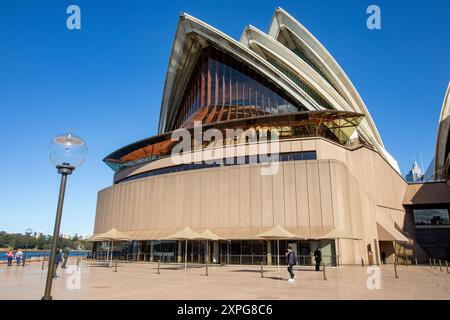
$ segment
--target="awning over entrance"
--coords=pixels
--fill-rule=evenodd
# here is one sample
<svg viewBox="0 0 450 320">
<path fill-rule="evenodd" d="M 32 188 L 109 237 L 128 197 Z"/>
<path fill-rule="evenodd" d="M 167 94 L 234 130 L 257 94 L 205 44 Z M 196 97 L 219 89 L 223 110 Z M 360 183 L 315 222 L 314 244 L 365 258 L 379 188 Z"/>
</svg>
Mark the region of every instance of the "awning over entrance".
<svg viewBox="0 0 450 320">
<path fill-rule="evenodd" d="M 407 242 L 410 240 L 405 236 L 392 225 L 386 224 L 388 223 L 377 222 L 377 226 L 378 238 L 379 241 L 390 241 Z"/>
</svg>

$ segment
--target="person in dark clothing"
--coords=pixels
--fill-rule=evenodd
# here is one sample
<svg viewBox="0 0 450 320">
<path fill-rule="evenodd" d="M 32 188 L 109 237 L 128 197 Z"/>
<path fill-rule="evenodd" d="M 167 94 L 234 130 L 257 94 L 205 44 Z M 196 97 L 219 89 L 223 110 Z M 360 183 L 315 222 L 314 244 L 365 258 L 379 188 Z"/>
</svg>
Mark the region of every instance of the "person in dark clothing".
<svg viewBox="0 0 450 320">
<path fill-rule="evenodd" d="M 58 247 L 56 250 L 55 263 L 53 275 L 53 278 L 57 278 L 57 269 L 62 260 L 62 256 L 61 251 Z"/>
<path fill-rule="evenodd" d="M 381 259 L 383 264 L 386 264 L 386 252 L 382 251 L 381 254 Z"/>
<path fill-rule="evenodd" d="M 321 251 L 317 248 L 314 253 L 315 265 L 315 271 L 320 271 L 321 255 Z"/>
<path fill-rule="evenodd" d="M 293 282 L 294 281 L 296 277 L 293 271 L 293 267 L 296 263 L 296 256 L 294 251 L 293 251 L 291 246 L 289 246 L 287 251 L 286 252 L 287 261 L 288 267 L 287 269 L 290 275 L 289 282 Z"/>
</svg>

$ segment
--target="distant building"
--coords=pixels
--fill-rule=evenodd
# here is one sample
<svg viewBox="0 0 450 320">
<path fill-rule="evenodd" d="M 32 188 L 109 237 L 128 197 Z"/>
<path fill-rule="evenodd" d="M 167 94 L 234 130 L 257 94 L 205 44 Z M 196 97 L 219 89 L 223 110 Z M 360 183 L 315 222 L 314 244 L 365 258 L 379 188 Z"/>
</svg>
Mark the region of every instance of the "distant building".
<svg viewBox="0 0 450 320">
<path fill-rule="evenodd" d="M 422 168 L 418 165 L 416 161 L 415 160 L 412 169 L 406 174 L 405 178 L 407 182 L 415 182 L 423 180 L 424 176 L 424 174 Z"/>
</svg>

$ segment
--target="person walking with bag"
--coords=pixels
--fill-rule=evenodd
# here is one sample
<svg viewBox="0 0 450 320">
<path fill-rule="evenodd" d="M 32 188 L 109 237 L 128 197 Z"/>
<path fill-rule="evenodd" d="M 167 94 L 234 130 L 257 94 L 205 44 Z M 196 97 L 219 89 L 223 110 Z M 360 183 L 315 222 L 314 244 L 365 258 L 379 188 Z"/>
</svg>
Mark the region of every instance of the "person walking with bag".
<svg viewBox="0 0 450 320">
<path fill-rule="evenodd" d="M 286 252 L 287 261 L 288 267 L 287 269 L 289 273 L 290 277 L 288 280 L 290 282 L 294 282 L 296 278 L 296 277 L 293 271 L 293 267 L 296 263 L 297 261 L 295 252 L 293 251 L 291 246 L 289 246 L 287 251 Z"/>
</svg>

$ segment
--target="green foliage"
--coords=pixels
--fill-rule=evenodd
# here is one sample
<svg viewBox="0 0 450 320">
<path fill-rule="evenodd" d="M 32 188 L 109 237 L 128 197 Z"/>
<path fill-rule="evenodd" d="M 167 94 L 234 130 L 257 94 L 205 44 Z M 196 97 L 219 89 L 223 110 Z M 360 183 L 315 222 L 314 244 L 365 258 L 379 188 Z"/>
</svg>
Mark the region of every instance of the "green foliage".
<svg viewBox="0 0 450 320">
<path fill-rule="evenodd" d="M 47 250 L 51 248 L 52 236 L 48 235 L 38 234 L 30 235 L 26 235 L 18 233 L 11 234 L 4 231 L 0 231 L 0 248 L 12 248 L 15 250 L 19 248 L 24 249 L 28 248 L 29 249 Z M 59 238 L 58 243 L 58 247 L 63 248 L 67 247 L 74 250 L 79 249 L 87 249 L 91 246 L 86 241 L 80 240 L 78 235 L 74 234 L 76 235 L 68 239 L 63 238 Z"/>
</svg>

